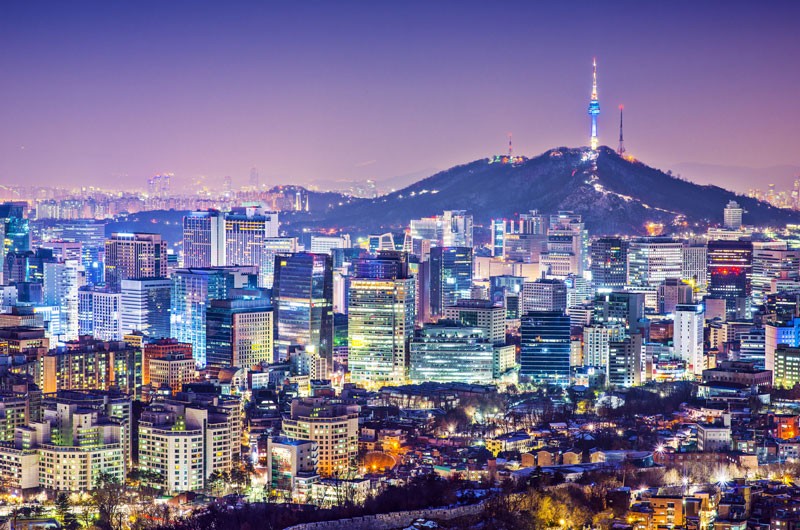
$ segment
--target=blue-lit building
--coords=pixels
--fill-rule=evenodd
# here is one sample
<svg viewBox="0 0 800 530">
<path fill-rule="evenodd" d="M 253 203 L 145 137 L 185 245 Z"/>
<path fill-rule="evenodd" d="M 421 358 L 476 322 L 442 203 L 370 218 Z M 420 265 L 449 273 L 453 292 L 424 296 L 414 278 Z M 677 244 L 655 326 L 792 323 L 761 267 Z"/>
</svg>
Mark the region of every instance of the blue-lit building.
<svg viewBox="0 0 800 530">
<path fill-rule="evenodd" d="M 279 359 L 285 359 L 292 347 L 299 346 L 325 360 L 332 366 L 333 330 L 333 277 L 331 256 L 326 254 L 296 253 L 294 254 L 280 254 L 275 257 L 273 292 L 275 344 Z"/>
<path fill-rule="evenodd" d="M 170 318 L 170 334 L 179 341 L 192 344 L 193 355 L 200 368 L 206 367 L 206 314 L 212 300 L 227 299 L 232 289 L 254 287 L 257 281 L 256 267 L 225 267 L 223 268 L 201 268 L 179 269 L 172 274 L 172 282 Z"/>
<path fill-rule="evenodd" d="M 273 313 L 269 298 L 249 298 L 213 300 L 207 309 L 206 320 L 206 362 L 208 367 L 236 367 L 249 369 L 264 362 L 271 363 L 273 359 Z"/>
<path fill-rule="evenodd" d="M 530 377 L 534 382 L 553 384 L 565 386 L 569 384 L 570 372 L 571 339 L 570 330 L 570 317 L 562 312 L 550 311 L 532 311 L 522 317 L 520 331 L 521 336 L 520 375 Z"/>
<path fill-rule="evenodd" d="M 470 292 L 472 284 L 473 263 L 473 250 L 469 247 L 436 247 L 431 249 L 429 262 L 430 272 L 430 302 L 431 316 L 442 316 L 445 307 L 456 305 L 457 300 L 470 298 Z"/>
<path fill-rule="evenodd" d="M 25 216 L 26 203 L 9 202 L 0 204 L 0 221 L 3 225 L 4 243 L 4 252 L 24 252 L 31 250 L 31 242 L 29 221 Z"/>
</svg>

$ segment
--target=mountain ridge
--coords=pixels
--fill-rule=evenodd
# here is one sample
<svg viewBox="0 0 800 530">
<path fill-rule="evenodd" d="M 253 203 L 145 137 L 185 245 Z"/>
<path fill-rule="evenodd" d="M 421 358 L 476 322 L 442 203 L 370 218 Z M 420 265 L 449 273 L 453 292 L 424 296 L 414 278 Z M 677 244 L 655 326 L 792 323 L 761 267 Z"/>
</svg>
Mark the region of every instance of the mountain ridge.
<svg viewBox="0 0 800 530">
<path fill-rule="evenodd" d="M 676 177 L 631 158 L 620 156 L 609 147 L 601 146 L 595 153 L 587 148 L 558 147 L 518 163 L 503 163 L 484 158 L 456 166 L 434 174 L 402 189 L 374 199 L 361 199 L 325 210 L 292 216 L 293 228 L 333 227 L 362 234 L 406 228 L 410 219 L 434 215 L 448 209 L 463 209 L 472 213 L 477 224 L 487 224 L 491 218 L 509 217 L 534 209 L 547 213 L 570 209 L 581 214 L 590 230 L 596 233 L 621 233 L 644 234 L 648 223 L 661 223 L 668 227 L 721 224 L 723 209 L 729 200 L 736 200 L 746 211 L 745 222 L 756 226 L 781 225 L 800 221 L 800 212 L 781 209 L 712 185 L 700 185 Z"/>
</svg>

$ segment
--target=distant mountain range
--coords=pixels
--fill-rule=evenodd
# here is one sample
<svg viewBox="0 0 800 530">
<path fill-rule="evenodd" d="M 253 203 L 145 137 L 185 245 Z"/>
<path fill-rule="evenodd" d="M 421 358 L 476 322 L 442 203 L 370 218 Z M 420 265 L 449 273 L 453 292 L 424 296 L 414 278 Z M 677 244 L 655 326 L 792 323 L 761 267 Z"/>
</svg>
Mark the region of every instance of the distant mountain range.
<svg viewBox="0 0 800 530">
<path fill-rule="evenodd" d="M 472 213 L 477 223 L 488 223 L 491 218 L 507 217 L 534 209 L 547 213 L 570 209 L 581 214 L 593 234 L 645 233 L 645 225 L 650 222 L 662 223 L 669 229 L 677 219 L 684 219 L 691 225 L 721 224 L 724 205 L 735 199 L 746 210 L 744 223 L 758 226 L 781 225 L 800 221 L 800 213 L 773 207 L 716 186 L 693 184 L 635 160 L 621 157 L 609 147 L 602 147 L 594 154 L 587 148 L 560 147 L 515 164 L 478 160 L 440 172 L 397 191 L 375 199 L 352 200 L 348 203 L 288 217 L 289 229 L 294 232 L 305 227 L 337 227 L 352 233 L 361 234 L 403 229 L 411 219 L 433 215 L 447 209 L 465 209 Z"/>
</svg>

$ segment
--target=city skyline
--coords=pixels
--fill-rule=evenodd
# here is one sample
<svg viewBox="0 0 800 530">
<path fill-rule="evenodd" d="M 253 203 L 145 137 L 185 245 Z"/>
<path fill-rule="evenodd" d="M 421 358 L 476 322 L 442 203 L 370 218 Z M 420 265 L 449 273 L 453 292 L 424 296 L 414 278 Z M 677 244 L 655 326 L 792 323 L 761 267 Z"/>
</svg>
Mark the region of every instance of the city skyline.
<svg viewBox="0 0 800 530">
<path fill-rule="evenodd" d="M 515 153 L 533 156 L 558 145 L 588 145 L 585 106 L 591 87 L 591 60 L 597 56 L 599 95 L 606 110 L 599 118 L 599 144 L 617 147 L 617 106 L 624 103 L 627 152 L 650 165 L 682 173 L 687 179 L 743 191 L 751 183 L 742 167 L 776 167 L 762 176 L 786 187 L 798 162 L 793 153 L 792 117 L 797 106 L 789 87 L 796 86 L 798 73 L 784 64 L 776 50 L 790 50 L 796 39 L 789 23 L 798 6 L 778 2 L 754 19 L 754 8 L 744 4 L 678 4 L 655 10 L 625 3 L 595 10 L 587 2 L 561 7 L 505 3 L 498 8 L 479 5 L 371 6 L 353 2 L 333 5 L 315 4 L 305 11 L 295 6 L 244 3 L 233 6 L 172 3 L 145 10 L 97 4 L 93 10 L 74 11 L 61 5 L 11 6 L 1 26 L 10 51 L 0 61 L 6 72 L 4 122 L 10 125 L 0 133 L 0 182 L 9 185 L 94 185 L 143 187 L 146 178 L 160 172 L 174 173 L 179 186 L 205 174 L 212 183 L 229 174 L 236 185 L 246 185 L 250 167 L 257 167 L 264 185 L 375 179 L 381 183 L 399 175 L 427 176 L 436 170 L 506 151 L 506 134 L 513 131 Z M 562 27 L 574 29 L 566 41 Z M 734 169 L 703 168 L 702 164 Z"/>
</svg>

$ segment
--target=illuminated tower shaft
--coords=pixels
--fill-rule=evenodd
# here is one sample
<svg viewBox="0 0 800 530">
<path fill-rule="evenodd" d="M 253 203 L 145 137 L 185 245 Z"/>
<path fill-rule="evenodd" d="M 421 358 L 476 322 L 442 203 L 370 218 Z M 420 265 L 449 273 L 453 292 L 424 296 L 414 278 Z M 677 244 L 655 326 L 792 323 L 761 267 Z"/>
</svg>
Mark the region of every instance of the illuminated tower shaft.
<svg viewBox="0 0 800 530">
<path fill-rule="evenodd" d="M 600 112 L 600 108 L 597 91 L 597 77 L 596 58 L 593 61 L 593 84 L 591 97 L 588 109 L 588 113 L 591 118 L 591 128 L 590 145 L 592 150 L 596 150 L 599 144 L 597 133 L 597 118 Z"/>
</svg>

